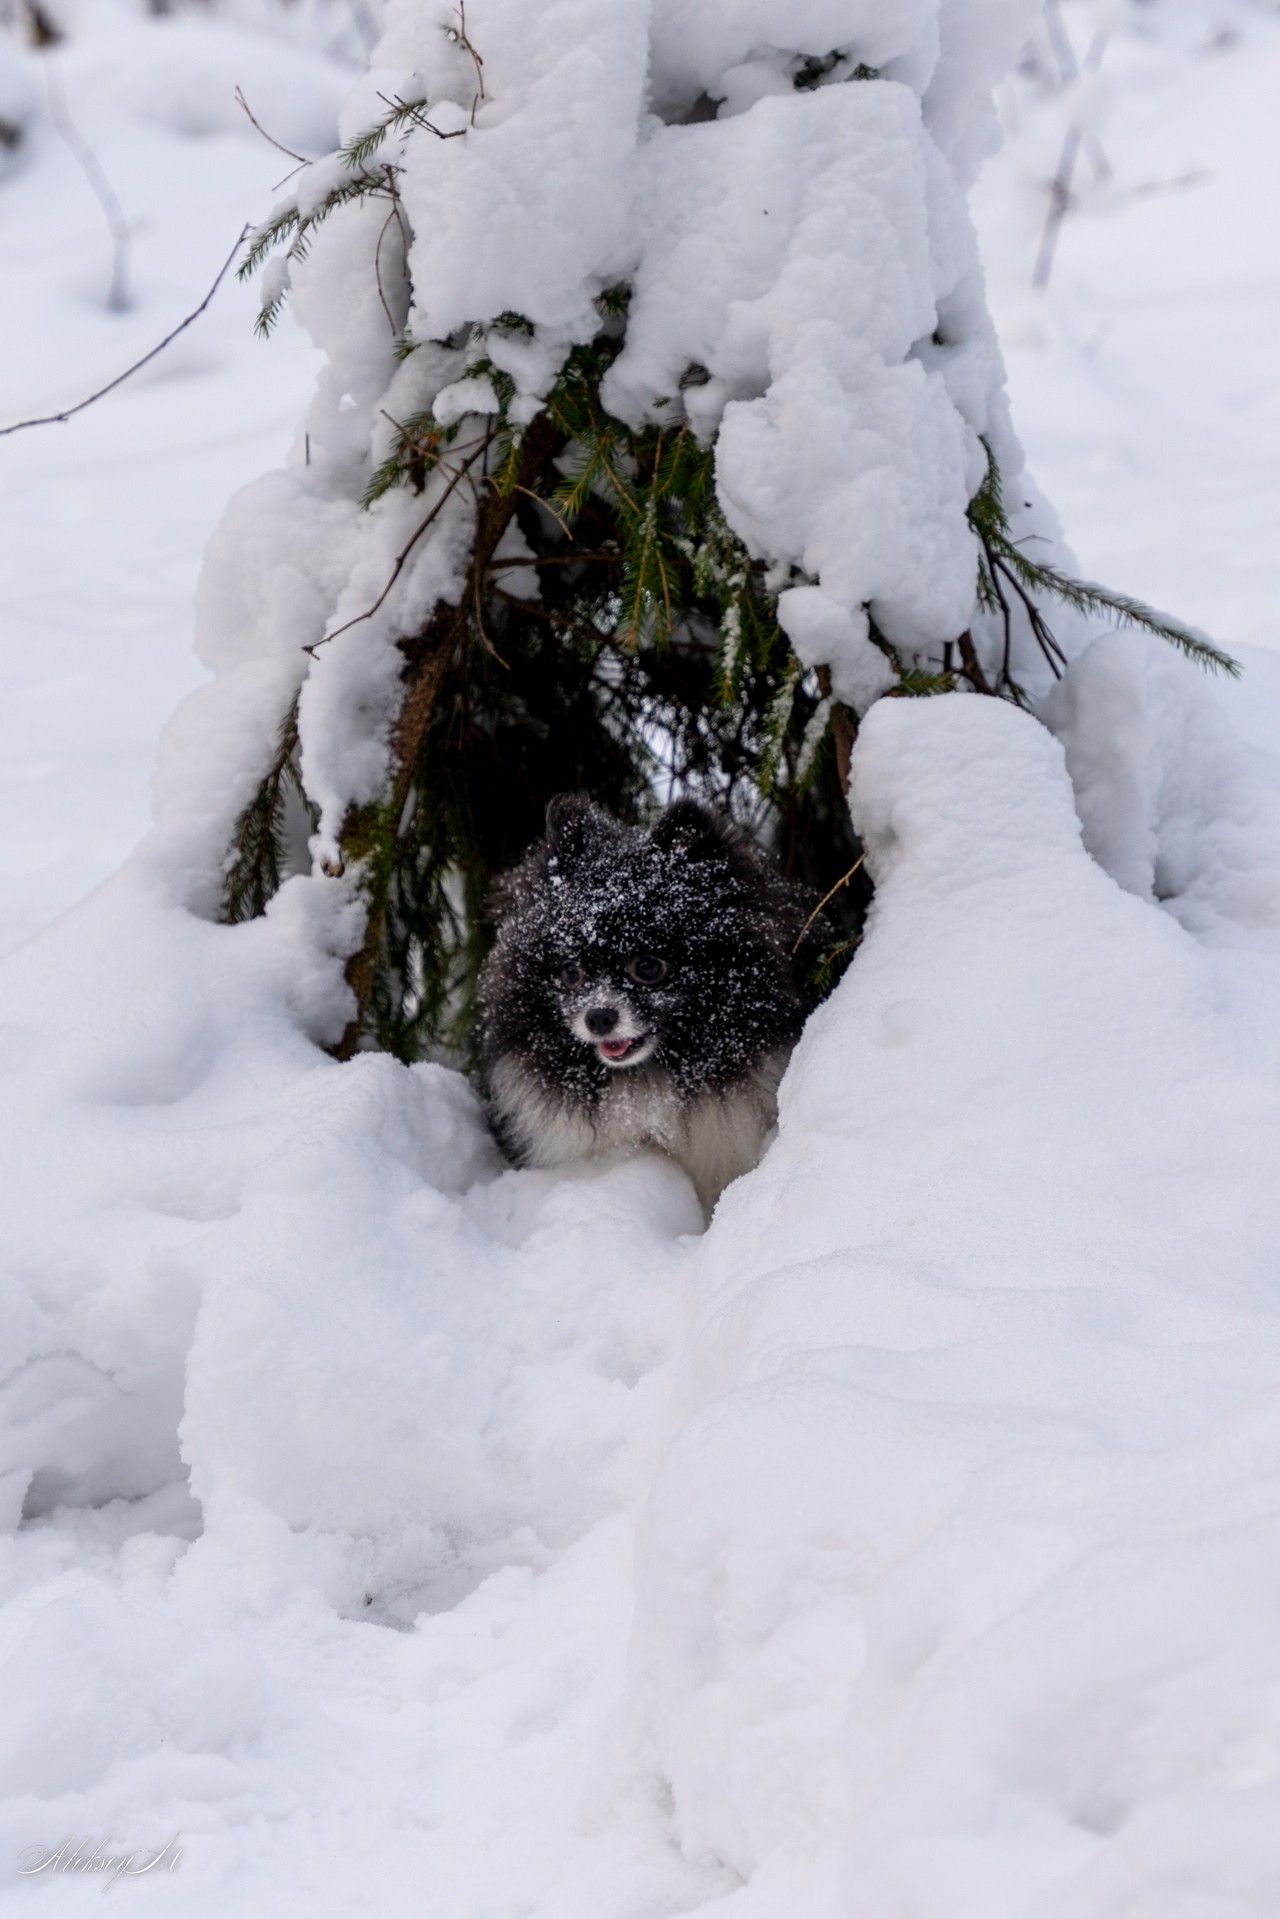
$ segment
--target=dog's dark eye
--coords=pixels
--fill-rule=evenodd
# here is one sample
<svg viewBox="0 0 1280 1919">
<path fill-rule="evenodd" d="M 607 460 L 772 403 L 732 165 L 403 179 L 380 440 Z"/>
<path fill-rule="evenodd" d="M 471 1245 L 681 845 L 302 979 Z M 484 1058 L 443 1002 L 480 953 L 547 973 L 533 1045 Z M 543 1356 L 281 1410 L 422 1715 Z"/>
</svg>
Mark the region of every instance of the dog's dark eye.
<svg viewBox="0 0 1280 1919">
<path fill-rule="evenodd" d="M 654 985 L 660 983 L 668 974 L 668 963 L 657 955 L 641 954 L 633 957 L 628 963 L 626 969 L 628 976 L 638 983 L 646 985 Z"/>
<path fill-rule="evenodd" d="M 574 961 L 561 968 L 560 983 L 567 988 L 574 988 L 581 985 L 585 976 L 583 967 Z"/>
</svg>

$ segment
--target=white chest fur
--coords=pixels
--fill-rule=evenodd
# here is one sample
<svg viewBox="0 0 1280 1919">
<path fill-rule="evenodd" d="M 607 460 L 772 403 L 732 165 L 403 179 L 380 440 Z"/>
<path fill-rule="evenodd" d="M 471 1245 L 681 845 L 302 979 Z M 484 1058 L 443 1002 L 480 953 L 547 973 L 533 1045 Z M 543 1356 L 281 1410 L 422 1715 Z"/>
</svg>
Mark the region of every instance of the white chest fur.
<svg viewBox="0 0 1280 1919">
<path fill-rule="evenodd" d="M 588 1108 L 563 1089 L 546 1086 L 514 1059 L 500 1060 L 493 1072 L 490 1091 L 525 1165 L 544 1168 L 651 1147 L 664 1151 L 687 1172 L 708 1212 L 726 1185 L 756 1164 L 776 1115 L 776 1091 L 789 1054 L 783 1050 L 769 1056 L 731 1087 L 681 1098 L 662 1067 L 614 1071 L 597 1105 Z"/>
</svg>

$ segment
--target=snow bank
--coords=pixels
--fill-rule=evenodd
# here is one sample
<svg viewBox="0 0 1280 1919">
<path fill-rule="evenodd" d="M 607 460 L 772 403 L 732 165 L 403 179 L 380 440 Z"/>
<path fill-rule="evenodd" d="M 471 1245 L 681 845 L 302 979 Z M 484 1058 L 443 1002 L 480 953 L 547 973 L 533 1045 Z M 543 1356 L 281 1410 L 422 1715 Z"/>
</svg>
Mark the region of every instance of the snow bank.
<svg viewBox="0 0 1280 1919">
<path fill-rule="evenodd" d="M 677 1370 L 675 1436 L 639 1526 L 637 1670 L 686 1849 L 727 1863 L 761 1890 L 750 1910 L 975 1915 L 1265 1912 L 1280 1891 L 1280 1848 L 1273 1834 L 1276 1653 L 1267 1624 L 1280 1580 L 1280 1529 L 1258 1481 L 1274 1471 L 1278 1441 L 1274 1256 L 1280 1208 L 1268 1173 L 1280 1110 L 1274 1075 L 1275 1022 L 1249 1047 L 1221 1010 L 1211 960 L 1168 916 L 1120 891 L 1085 854 L 1060 751 L 1035 723 L 993 703 L 958 698 L 877 707 L 855 750 L 853 801 L 878 883 L 872 926 L 853 973 L 809 1025 L 783 1089 L 779 1141 L 758 1173 L 730 1191 L 699 1254 L 694 1325 Z"/>
<path fill-rule="evenodd" d="M 1139 634 L 1111 635 L 1093 643 L 1043 705 L 1044 717 L 1063 742 L 1088 849 L 1119 883 L 1142 898 L 1161 900 L 1192 931 L 1238 941 L 1249 929 L 1274 928 L 1280 900 L 1280 789 L 1270 754 L 1245 755 L 1225 713 L 1166 648 Z"/>
<path fill-rule="evenodd" d="M 369 1849 L 381 1847 L 386 1898 L 429 1884 L 450 1911 L 708 1912 L 732 1891 L 743 1910 L 1020 1919 L 1030 1909 L 1086 1919 L 1269 1913 L 1280 1885 L 1275 1813 L 1277 1531 L 1269 1489 L 1280 1438 L 1274 1261 L 1280 1206 L 1268 1174 L 1278 1119 L 1277 941 L 1254 917 L 1232 936 L 1228 893 L 1207 939 L 1114 882 L 1084 850 L 1061 747 L 1035 720 L 997 703 L 961 697 L 878 705 L 855 749 L 854 800 L 878 881 L 873 922 L 856 966 L 808 1028 L 783 1089 L 779 1136 L 761 1168 L 727 1192 L 705 1237 L 684 1176 L 657 1158 L 556 1177 L 499 1171 L 460 1080 L 370 1056 L 337 1068 L 299 1030 L 330 1015 L 323 969 L 289 1013 L 281 975 L 310 947 L 294 882 L 255 928 L 212 928 L 161 899 L 143 857 L 10 970 L 4 1134 L 16 1201 L 9 1331 L 32 1355 L 11 1383 L 10 1492 L 35 1515 L 5 1546 L 2 1860 L 64 1827 L 186 1849 L 159 1903 L 185 1913 L 327 1909 L 363 1896 Z M 130 958 L 109 981 L 110 1026 L 71 989 L 88 943 Z M 202 1513 L 175 1483 L 180 1442 Z"/>
</svg>

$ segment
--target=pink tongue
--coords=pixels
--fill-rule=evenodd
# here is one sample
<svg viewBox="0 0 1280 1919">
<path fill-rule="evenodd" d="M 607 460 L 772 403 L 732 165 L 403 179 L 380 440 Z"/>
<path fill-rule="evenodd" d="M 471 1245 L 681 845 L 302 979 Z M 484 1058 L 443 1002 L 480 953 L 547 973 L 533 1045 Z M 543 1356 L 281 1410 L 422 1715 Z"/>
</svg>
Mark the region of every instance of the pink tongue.
<svg viewBox="0 0 1280 1919">
<path fill-rule="evenodd" d="M 600 1042 L 601 1050 L 607 1058 L 615 1059 L 624 1056 L 630 1049 L 632 1042 L 629 1038 L 618 1040 L 605 1040 Z"/>
</svg>

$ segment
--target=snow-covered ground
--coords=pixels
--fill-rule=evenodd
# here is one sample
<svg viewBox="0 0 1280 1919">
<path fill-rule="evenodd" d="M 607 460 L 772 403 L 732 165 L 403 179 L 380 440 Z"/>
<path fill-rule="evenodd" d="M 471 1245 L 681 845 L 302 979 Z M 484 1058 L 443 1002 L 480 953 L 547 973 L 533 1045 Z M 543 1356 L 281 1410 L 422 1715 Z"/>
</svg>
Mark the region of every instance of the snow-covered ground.
<svg viewBox="0 0 1280 1919">
<path fill-rule="evenodd" d="M 0 951 L 17 943 L 108 874 L 145 828 L 156 737 L 178 700 L 202 675 L 191 649 L 191 605 L 200 554 L 230 492 L 287 455 L 318 358 L 291 323 L 270 351 L 251 332 L 256 298 L 230 278 L 200 321 L 130 384 L 71 422 L 0 438 L 4 541 L 0 545 Z M 0 43 L 0 113 L 24 129 L 0 179 L 0 426 L 74 405 L 142 355 L 202 300 L 243 225 L 257 217 L 290 161 L 266 145 L 234 103 L 236 85 L 281 140 L 313 153 L 330 147 L 351 71 L 269 37 L 189 17 L 150 22 L 104 6 L 63 50 L 20 59 L 10 42 Z M 51 109 L 56 112 L 91 146 L 130 227 L 126 311 L 108 311 L 113 251 L 107 220 Z"/>
<path fill-rule="evenodd" d="M 1270 105 L 1280 81 L 1280 41 L 1274 7 L 1158 0 L 1132 9 L 1070 4 L 1056 11 L 1072 53 L 1041 36 L 1035 74 L 1010 79 L 1000 91 L 1007 145 L 980 182 L 974 200 L 1017 424 L 1038 479 L 1053 502 L 1085 573 L 1177 611 L 1234 649 L 1280 650 L 1280 391 L 1272 345 L 1280 333 L 1280 247 L 1270 185 L 1280 160 L 1280 124 Z M 1047 291 L 1031 286 L 1048 208 L 1047 185 L 1058 172 L 1065 134 L 1074 123 L 1091 133 L 1071 176 L 1076 202 L 1060 229 Z M 1280 724 L 1280 666 L 1250 656 L 1250 684 L 1226 694 L 1243 724 L 1256 692 Z M 1100 43 L 1098 70 L 1061 87 L 1062 65 L 1082 67 Z"/>
<path fill-rule="evenodd" d="M 1028 718 L 977 699 L 881 704 L 858 745 L 854 792 L 880 891 L 875 926 L 842 992 L 812 1023 L 785 1089 L 779 1144 L 700 1237 L 691 1189 L 657 1159 L 567 1178 L 498 1172 L 466 1088 L 439 1069 L 321 1062 L 306 1037 L 332 995 L 300 922 L 228 933 L 181 910 L 157 861 L 137 861 L 4 969 L 0 1037 L 7 1291 L 0 1305 L 0 1487 L 23 1526 L 0 1537 L 0 1900 L 77 1911 L 100 1884 L 54 1867 L 24 1878 L 40 1849 L 183 1854 L 112 1895 L 187 1915 L 368 1912 L 609 1919 L 710 1910 L 730 1918 L 1271 1919 L 1280 1908 L 1280 1330 L 1275 1145 L 1280 1114 L 1280 801 L 1272 759 L 1242 755 L 1194 678 L 1136 639 L 1087 660 L 1052 712 L 1097 864 L 1083 853 L 1059 748 Z M 1275 649 L 1279 264 L 1270 209 L 1280 28 L 1266 11 L 1159 0 L 1110 17 L 1091 123 L 1112 171 L 1065 221 L 1047 293 L 1028 286 L 1071 93 L 1014 82 L 1004 105 L 1017 128 L 977 198 L 1019 428 L 1086 571 L 1198 621 L 1250 665 L 1227 710 L 1258 750 L 1280 738 Z M 301 334 L 253 340 L 250 299 L 228 284 L 207 316 L 137 382 L 74 422 L 0 440 L 4 564 L 1 938 L 13 946 L 113 871 L 140 833 L 158 728 L 198 674 L 188 647 L 199 552 L 232 487 L 285 456 L 315 368 Z M 64 101 L 135 219 L 133 309 L 106 314 L 107 229 L 36 88 L 29 148 L 0 185 L 0 422 L 79 398 L 188 312 L 286 167 L 226 103 L 236 80 L 273 133 L 308 153 L 330 142 L 343 71 L 260 30 L 91 11 L 60 63 Z M 1068 5 L 1064 23 L 1083 59 L 1096 16 Z"/>
</svg>

